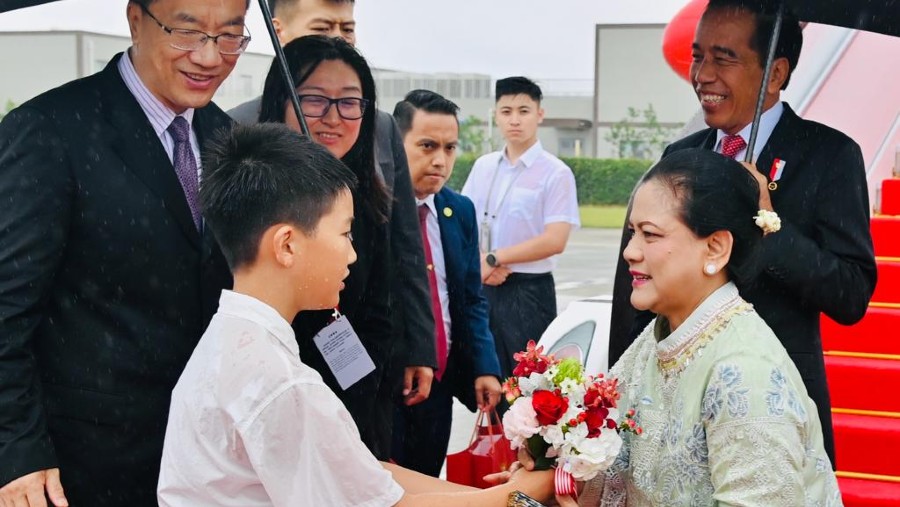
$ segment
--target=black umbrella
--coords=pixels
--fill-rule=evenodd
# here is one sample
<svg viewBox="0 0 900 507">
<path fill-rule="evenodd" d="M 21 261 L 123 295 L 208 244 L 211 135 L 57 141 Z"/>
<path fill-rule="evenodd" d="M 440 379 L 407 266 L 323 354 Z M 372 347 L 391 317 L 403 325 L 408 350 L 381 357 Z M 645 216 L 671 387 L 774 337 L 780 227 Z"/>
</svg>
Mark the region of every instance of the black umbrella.
<svg viewBox="0 0 900 507">
<path fill-rule="evenodd" d="M 266 0 L 259 0 L 259 4 L 275 51 L 275 59 L 278 63 L 284 81 L 287 89 L 291 91 L 289 95 L 303 135 L 308 136 L 308 128 L 301 110 L 294 83 L 272 21 L 272 14 Z M 0 13 L 9 11 L 53 2 L 58 0 L 0 0 Z"/>
<path fill-rule="evenodd" d="M 774 0 L 777 4 L 775 8 L 775 21 L 769 45 L 755 113 L 745 157 L 745 162 L 751 162 L 759 127 L 765 93 L 765 85 L 769 79 L 785 10 L 789 10 L 800 20 L 875 32 L 893 36 L 900 36 L 900 1 L 896 0 Z"/>
</svg>

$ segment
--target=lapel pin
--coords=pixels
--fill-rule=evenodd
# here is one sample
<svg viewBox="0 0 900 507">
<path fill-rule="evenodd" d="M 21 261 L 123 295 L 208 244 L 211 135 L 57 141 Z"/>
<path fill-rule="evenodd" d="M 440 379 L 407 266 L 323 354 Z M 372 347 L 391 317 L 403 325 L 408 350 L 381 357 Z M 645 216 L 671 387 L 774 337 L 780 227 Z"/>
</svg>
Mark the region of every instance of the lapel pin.
<svg viewBox="0 0 900 507">
<path fill-rule="evenodd" d="M 787 162 L 781 159 L 775 158 L 773 162 L 772 166 L 770 170 L 769 177 L 770 181 L 767 188 L 771 191 L 777 190 L 778 186 L 777 182 L 781 179 L 786 163 Z"/>
<path fill-rule="evenodd" d="M 448 218 L 452 217 L 453 213 L 452 209 L 449 207 L 444 207 L 443 212 L 444 216 Z"/>
</svg>

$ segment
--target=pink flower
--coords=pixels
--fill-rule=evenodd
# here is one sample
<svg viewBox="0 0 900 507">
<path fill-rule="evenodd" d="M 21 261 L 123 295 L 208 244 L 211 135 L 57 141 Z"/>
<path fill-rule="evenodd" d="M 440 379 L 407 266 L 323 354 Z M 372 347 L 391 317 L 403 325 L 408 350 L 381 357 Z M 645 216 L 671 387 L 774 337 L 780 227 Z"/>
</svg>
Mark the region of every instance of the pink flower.
<svg viewBox="0 0 900 507">
<path fill-rule="evenodd" d="M 533 407 L 531 398 L 527 397 L 520 397 L 513 403 L 508 411 L 504 414 L 503 419 L 504 435 L 511 441 L 512 448 L 517 449 L 523 446 L 526 440 L 540 431 L 541 427 L 537 419 L 537 415 Z"/>
</svg>

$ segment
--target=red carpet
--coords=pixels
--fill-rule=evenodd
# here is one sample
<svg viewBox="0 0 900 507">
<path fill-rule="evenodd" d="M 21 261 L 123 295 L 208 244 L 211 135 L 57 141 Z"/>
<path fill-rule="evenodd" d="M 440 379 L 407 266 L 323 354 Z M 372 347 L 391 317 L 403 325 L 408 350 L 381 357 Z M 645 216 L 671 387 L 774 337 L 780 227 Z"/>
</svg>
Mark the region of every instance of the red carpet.
<svg viewBox="0 0 900 507">
<path fill-rule="evenodd" d="M 834 413 L 833 418 L 838 470 L 860 473 L 886 475 L 900 477 L 900 418 Z"/>
<path fill-rule="evenodd" d="M 838 481 L 845 507 L 896 507 L 900 502 L 900 483 L 840 477 Z"/>
<path fill-rule="evenodd" d="M 900 397 L 891 386 L 900 386 L 900 360 L 894 360 L 874 358 L 846 357 L 828 355 L 825 359 L 828 383 L 831 397 L 832 406 L 847 409 L 893 412 L 900 413 Z M 900 462 L 900 455 L 896 461 Z"/>
<path fill-rule="evenodd" d="M 900 217 L 894 216 L 877 215 L 872 217 L 870 225 L 875 248 L 875 255 L 883 257 L 900 257 Z"/>
<path fill-rule="evenodd" d="M 848 507 L 869 507 L 900 506 L 900 215 L 900 205 L 900 180 L 885 180 L 882 189 L 882 209 L 885 214 L 874 216 L 870 222 L 878 269 L 878 283 L 866 314 L 860 322 L 852 326 L 842 326 L 823 316 L 821 320 L 822 340 L 832 404 L 838 476 L 844 504 Z"/>
<path fill-rule="evenodd" d="M 861 321 L 852 326 L 841 326 L 823 315 L 821 321 L 821 331 L 824 351 L 847 351 L 867 353 L 900 355 L 900 308 L 879 308 L 870 306 L 866 314 Z"/>
</svg>

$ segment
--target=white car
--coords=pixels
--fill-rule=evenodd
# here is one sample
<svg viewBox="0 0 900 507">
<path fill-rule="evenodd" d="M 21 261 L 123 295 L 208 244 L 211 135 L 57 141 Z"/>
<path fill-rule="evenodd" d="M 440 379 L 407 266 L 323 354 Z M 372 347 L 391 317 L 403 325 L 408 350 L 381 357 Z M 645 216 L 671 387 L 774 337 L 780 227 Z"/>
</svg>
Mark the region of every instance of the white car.
<svg viewBox="0 0 900 507">
<path fill-rule="evenodd" d="M 558 358 L 574 357 L 580 360 L 585 367 L 585 373 L 593 375 L 607 372 L 609 367 L 608 363 L 609 333 L 612 303 L 612 296 L 604 295 L 571 302 L 563 312 L 557 316 L 540 338 L 538 344 L 544 346 L 545 353 L 552 353 Z"/>
</svg>

